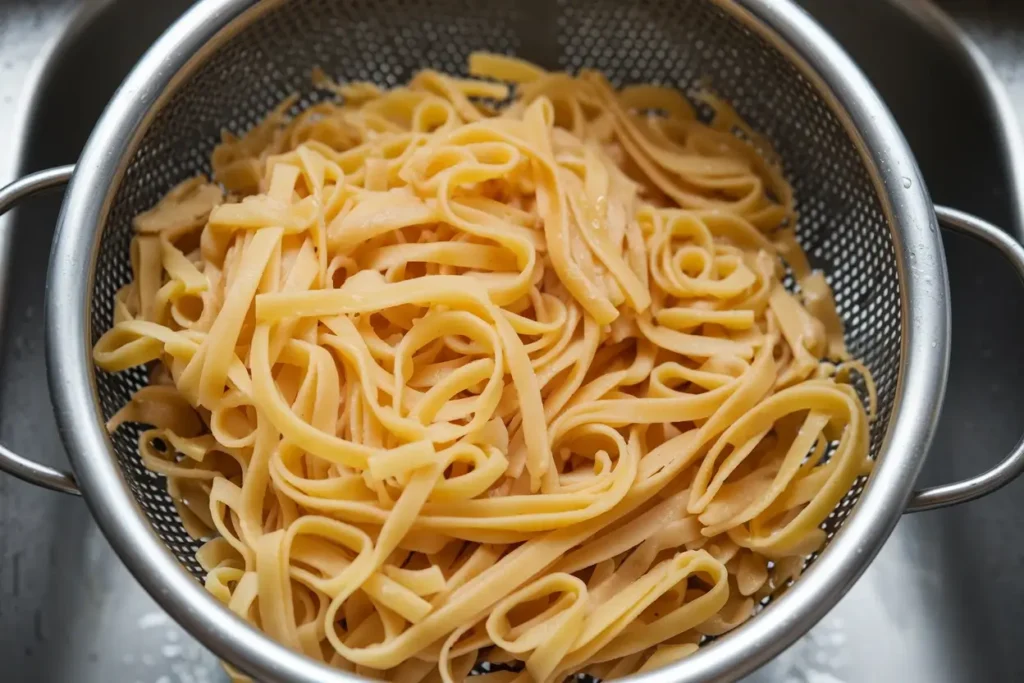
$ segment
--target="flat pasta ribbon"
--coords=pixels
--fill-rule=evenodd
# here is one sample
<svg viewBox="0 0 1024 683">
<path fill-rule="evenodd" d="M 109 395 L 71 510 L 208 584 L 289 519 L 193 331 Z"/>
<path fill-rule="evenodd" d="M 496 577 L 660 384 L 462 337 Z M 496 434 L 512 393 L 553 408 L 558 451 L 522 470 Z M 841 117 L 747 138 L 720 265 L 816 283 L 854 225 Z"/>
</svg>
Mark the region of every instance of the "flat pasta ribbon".
<svg viewBox="0 0 1024 683">
<path fill-rule="evenodd" d="M 824 275 L 812 269 L 795 239 L 794 198 L 769 147 L 724 104 L 708 97 L 716 117 L 703 123 L 685 97 L 663 86 L 633 85 L 617 90 L 596 72 L 551 73 L 511 57 L 476 53 L 467 79 L 427 70 L 388 92 L 367 83 L 335 84 L 318 72 L 317 83 L 338 96 L 289 119 L 290 99 L 243 137 L 226 134 L 213 153 L 213 180 L 188 178 L 133 222 L 132 281 L 116 294 L 113 325 L 95 344 L 94 361 L 108 373 L 148 365 L 151 381 L 107 422 L 110 431 L 138 422 L 142 464 L 164 477 L 187 532 L 208 540 L 197 554 L 210 592 L 237 614 L 291 649 L 355 674 L 404 683 L 463 681 L 482 662 L 505 666 L 473 680 L 553 683 L 582 672 L 608 679 L 661 667 L 694 653 L 704 638 L 738 627 L 824 543 L 823 522 L 859 477 L 870 472 L 868 414 L 849 377 L 864 380 L 873 418 L 877 404 L 868 368 L 847 354 L 841 322 Z M 800 286 L 796 295 L 781 285 L 787 266 Z"/>
</svg>

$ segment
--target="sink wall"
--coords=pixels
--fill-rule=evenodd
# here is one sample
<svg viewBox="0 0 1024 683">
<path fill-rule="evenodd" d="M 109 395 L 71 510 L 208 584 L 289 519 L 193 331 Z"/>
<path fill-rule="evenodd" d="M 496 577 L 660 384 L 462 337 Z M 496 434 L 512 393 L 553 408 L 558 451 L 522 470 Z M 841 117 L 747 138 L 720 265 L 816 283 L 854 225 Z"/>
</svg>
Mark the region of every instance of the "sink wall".
<svg viewBox="0 0 1024 683">
<path fill-rule="evenodd" d="M 819 683 L 862 680 L 937 683 L 970 680 L 1024 680 L 1024 661 L 1014 652 L 1022 633 L 1012 605 L 1024 604 L 1024 589 L 1017 581 L 1024 553 L 1019 482 L 978 503 L 904 519 L 874 565 L 843 602 L 806 638 L 750 680 Z M 37 490 L 0 475 L 0 657 L 16 681 L 191 683 L 223 680 L 215 660 L 158 610 L 116 559 L 79 500 Z M 908 9 L 882 0 L 805 0 L 804 5 L 826 24 L 862 64 L 892 108 L 917 155 L 934 198 L 1018 231 L 1019 215 L 1003 132 L 968 63 L 912 20 Z M 936 483 L 968 476 L 997 461 L 1016 441 L 1024 412 L 1024 355 L 1018 351 L 1024 334 L 1016 312 L 1024 309 L 1024 297 L 1009 268 L 969 239 L 946 240 L 951 279 L 954 326 L 953 368 L 942 423 L 921 483 Z M 48 65 L 39 84 L 20 162 L 23 172 L 73 161 L 108 97 L 141 52 L 187 2 L 93 2 L 71 28 Z M 46 265 L 59 198 L 56 194 L 28 203 L 8 227 L 13 247 L 7 275 L 5 342 L 0 352 L 0 441 L 17 451 L 54 466 L 65 464 L 44 381 L 42 307 Z M 66 3 L 40 3 L 58 9 Z"/>
</svg>

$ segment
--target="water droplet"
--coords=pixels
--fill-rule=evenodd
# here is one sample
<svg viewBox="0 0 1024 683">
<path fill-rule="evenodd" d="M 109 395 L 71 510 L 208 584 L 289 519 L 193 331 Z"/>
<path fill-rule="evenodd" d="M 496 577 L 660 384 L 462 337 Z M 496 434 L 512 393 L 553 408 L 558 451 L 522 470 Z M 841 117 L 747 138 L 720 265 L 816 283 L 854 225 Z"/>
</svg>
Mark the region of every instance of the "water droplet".
<svg viewBox="0 0 1024 683">
<path fill-rule="evenodd" d="M 902 177 L 902 183 L 904 188 L 908 189 L 911 187 L 912 183 L 911 179 L 908 177 Z"/>
<path fill-rule="evenodd" d="M 138 621 L 138 625 L 140 629 L 148 629 L 169 623 L 170 619 L 166 614 L 158 612 L 154 612 L 143 615 Z"/>
<path fill-rule="evenodd" d="M 169 659 L 179 657 L 183 651 L 180 645 L 164 645 L 161 649 L 161 653 L 164 657 Z"/>
</svg>

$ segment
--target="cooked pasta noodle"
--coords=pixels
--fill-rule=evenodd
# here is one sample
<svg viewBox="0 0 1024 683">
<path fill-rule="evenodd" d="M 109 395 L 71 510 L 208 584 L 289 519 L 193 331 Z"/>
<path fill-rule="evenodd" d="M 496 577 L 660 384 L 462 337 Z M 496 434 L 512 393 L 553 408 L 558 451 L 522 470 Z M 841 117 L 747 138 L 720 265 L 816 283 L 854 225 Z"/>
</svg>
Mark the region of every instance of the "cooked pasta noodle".
<svg viewBox="0 0 1024 683">
<path fill-rule="evenodd" d="M 117 294 L 113 327 L 95 343 L 94 361 L 108 373 L 148 364 L 151 381 L 108 424 L 140 423 L 139 456 L 166 484 L 188 532 L 207 541 L 198 554 L 209 591 L 242 617 L 293 650 L 360 675 L 404 683 L 462 680 L 482 661 L 508 666 L 479 680 L 549 682 L 582 672 L 606 679 L 659 667 L 693 653 L 703 639 L 736 628 L 824 542 L 822 524 L 860 475 L 868 473 L 868 417 L 849 376 L 871 377 L 845 350 L 842 327 L 824 277 L 811 269 L 794 236 L 793 196 L 768 145 L 722 103 L 708 97 L 709 124 L 675 91 L 645 84 L 615 90 L 598 72 L 552 73 L 513 58 L 476 53 L 468 80 L 422 70 L 408 85 L 385 92 L 369 84 L 336 85 L 317 73 L 318 84 L 338 95 L 291 118 L 292 98 L 242 138 L 226 134 L 213 155 L 213 181 L 192 177 L 134 220 L 133 281 Z M 798 286 L 794 295 L 781 284 L 787 265 Z"/>
</svg>

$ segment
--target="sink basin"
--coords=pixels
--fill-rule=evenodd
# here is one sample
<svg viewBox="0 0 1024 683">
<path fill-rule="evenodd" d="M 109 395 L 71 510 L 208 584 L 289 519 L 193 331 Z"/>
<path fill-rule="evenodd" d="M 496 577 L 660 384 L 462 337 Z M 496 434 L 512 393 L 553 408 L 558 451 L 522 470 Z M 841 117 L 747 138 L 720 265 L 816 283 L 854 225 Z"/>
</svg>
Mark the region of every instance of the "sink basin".
<svg viewBox="0 0 1024 683">
<path fill-rule="evenodd" d="M 1024 604 L 1024 586 L 1016 579 L 1024 557 L 1023 482 L 963 507 L 905 517 L 869 571 L 833 612 L 795 646 L 749 679 L 757 683 L 829 683 L 864 680 L 936 683 L 971 680 L 1024 680 L 1024 661 L 1015 650 L 1023 632 L 1013 606 Z M 139 683 L 202 683 L 228 680 L 213 656 L 172 622 L 133 580 L 110 549 L 80 500 L 39 490 L 0 475 L 0 659 L 6 668 L 0 679 L 18 682 Z M 893 109 L 920 162 L 934 200 L 973 212 L 1021 235 L 1018 159 L 1013 132 L 962 46 L 922 19 L 932 10 L 917 2 L 805 0 L 805 4 L 863 65 Z M 1006 263 L 969 240 L 947 237 L 954 322 L 952 372 L 940 429 L 920 483 L 931 484 L 965 478 L 995 463 L 1015 444 L 1024 421 L 1024 355 L 1018 352 L 1024 332 L 1018 311 L 1024 310 L 1024 294 Z M 87 4 L 67 25 L 29 86 L 32 96 L 18 161 L 21 173 L 74 161 L 108 98 L 143 50 L 189 2 L 111 0 Z M 44 378 L 42 306 L 47 260 L 60 197 L 56 194 L 27 203 L 7 226 L 11 249 L 6 275 L 4 344 L 0 356 L 0 441 L 20 453 L 50 465 L 66 465 Z M 68 2 L 43 2 L 66 10 Z"/>
</svg>

